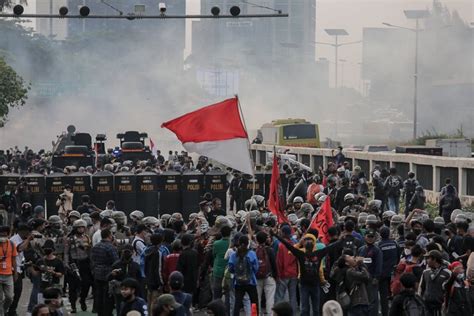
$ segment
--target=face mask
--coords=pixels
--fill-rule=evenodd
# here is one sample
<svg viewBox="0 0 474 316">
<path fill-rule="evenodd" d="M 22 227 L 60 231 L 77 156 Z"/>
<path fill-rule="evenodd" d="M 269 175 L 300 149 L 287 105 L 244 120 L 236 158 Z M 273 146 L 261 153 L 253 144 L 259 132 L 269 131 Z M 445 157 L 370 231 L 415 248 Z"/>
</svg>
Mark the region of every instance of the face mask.
<svg viewBox="0 0 474 316">
<path fill-rule="evenodd" d="M 10 191 L 5 191 L 5 195 L 10 195 Z"/>
<path fill-rule="evenodd" d="M 6 242 L 8 239 L 7 237 L 0 237 L 0 243 Z"/>
<path fill-rule="evenodd" d="M 404 249 L 404 254 L 407 256 L 411 255 L 411 249 Z"/>
</svg>

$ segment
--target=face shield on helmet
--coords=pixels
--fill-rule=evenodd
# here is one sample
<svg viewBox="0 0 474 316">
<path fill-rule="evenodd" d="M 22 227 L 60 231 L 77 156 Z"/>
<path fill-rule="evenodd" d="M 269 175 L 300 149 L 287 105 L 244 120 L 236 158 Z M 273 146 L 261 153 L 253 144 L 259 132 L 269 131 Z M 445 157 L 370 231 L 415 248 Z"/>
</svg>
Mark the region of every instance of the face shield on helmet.
<svg viewBox="0 0 474 316">
<path fill-rule="evenodd" d="M 117 225 L 123 226 L 127 224 L 127 218 L 124 212 L 120 211 L 114 211 L 112 215 L 112 218 L 116 221 Z"/>
</svg>

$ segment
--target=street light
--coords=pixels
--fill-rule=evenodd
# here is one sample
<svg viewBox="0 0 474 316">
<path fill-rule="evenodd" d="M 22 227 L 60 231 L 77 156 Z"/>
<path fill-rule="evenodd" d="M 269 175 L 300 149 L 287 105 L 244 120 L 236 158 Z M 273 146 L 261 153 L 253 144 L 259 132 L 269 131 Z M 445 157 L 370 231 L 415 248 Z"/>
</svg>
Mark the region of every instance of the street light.
<svg viewBox="0 0 474 316">
<path fill-rule="evenodd" d="M 390 24 L 391 23 L 381 23 L 384 25 L 391 27 L 408 30 L 414 32 L 415 32 L 415 50 L 414 81 L 414 92 L 413 101 L 414 111 L 413 120 L 414 118 L 413 127 L 413 139 L 416 139 L 417 135 L 417 116 L 418 82 L 418 55 L 419 37 L 419 33 L 421 30 L 419 27 L 419 20 L 428 17 L 430 14 L 428 10 L 404 10 L 404 13 L 407 19 L 415 19 L 416 24 L 414 29 Z"/>
<path fill-rule="evenodd" d="M 325 29 L 325 32 L 330 36 L 334 36 L 336 42 L 332 43 L 320 42 L 313 42 L 317 44 L 333 46 L 335 49 L 335 88 L 339 87 L 338 86 L 338 48 L 341 46 L 359 43 L 362 41 L 360 41 L 341 43 L 338 42 L 338 37 L 341 36 L 347 36 L 348 32 L 344 29 Z"/>
</svg>

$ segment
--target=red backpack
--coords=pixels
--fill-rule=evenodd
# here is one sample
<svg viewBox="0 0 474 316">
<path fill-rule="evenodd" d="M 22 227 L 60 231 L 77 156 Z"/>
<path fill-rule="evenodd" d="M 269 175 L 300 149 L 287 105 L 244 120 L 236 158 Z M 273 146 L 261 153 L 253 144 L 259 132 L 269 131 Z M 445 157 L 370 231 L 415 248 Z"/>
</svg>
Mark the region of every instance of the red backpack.
<svg viewBox="0 0 474 316">
<path fill-rule="evenodd" d="M 256 277 L 258 279 L 264 279 L 271 275 L 271 265 L 267 249 L 263 246 L 258 246 L 256 250 L 256 253 L 259 265 L 258 272 L 257 270 Z"/>
<path fill-rule="evenodd" d="M 397 266 L 395 270 L 390 284 L 390 288 L 392 296 L 394 296 L 400 293 L 401 291 L 401 287 L 400 276 L 405 273 L 412 273 L 414 267 L 418 266 L 418 264 L 417 263 L 409 262 L 400 262 Z"/>
</svg>

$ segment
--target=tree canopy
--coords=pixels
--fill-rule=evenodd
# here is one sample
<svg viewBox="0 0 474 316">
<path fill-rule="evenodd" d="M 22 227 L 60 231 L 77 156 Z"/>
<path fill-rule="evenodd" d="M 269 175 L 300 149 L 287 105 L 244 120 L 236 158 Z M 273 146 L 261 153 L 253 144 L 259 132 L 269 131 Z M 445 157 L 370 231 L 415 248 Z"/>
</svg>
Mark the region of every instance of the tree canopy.
<svg viewBox="0 0 474 316">
<path fill-rule="evenodd" d="M 27 98 L 27 94 L 29 87 L 25 83 L 22 77 L 17 74 L 14 69 L 7 64 L 4 58 L 0 56 L 0 128 L 5 124 L 10 108 L 21 106 L 25 104 Z"/>
</svg>

